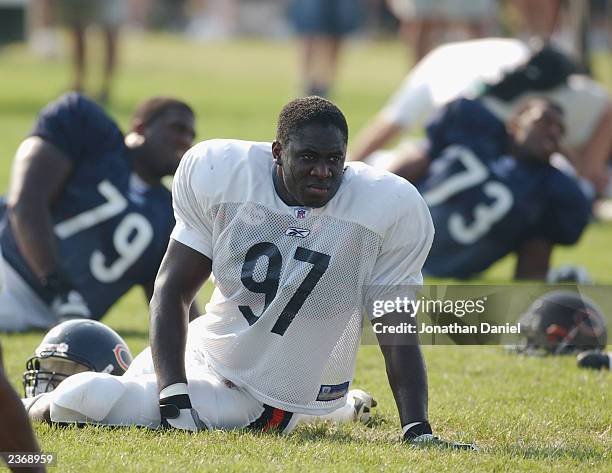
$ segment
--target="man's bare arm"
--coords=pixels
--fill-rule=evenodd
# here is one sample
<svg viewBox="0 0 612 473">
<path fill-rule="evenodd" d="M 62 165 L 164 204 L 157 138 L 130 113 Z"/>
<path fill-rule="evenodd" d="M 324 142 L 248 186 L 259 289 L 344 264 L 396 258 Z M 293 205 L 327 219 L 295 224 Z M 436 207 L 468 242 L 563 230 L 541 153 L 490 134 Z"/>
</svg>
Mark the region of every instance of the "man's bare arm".
<svg viewBox="0 0 612 473">
<path fill-rule="evenodd" d="M 348 155 L 347 160 L 352 161 L 363 161 L 372 153 L 381 148 L 400 133 L 403 129 L 401 126 L 391 122 L 379 115 L 374 120 L 369 123 L 365 129 L 360 133 L 352 150 Z"/>
<path fill-rule="evenodd" d="M 154 279 L 142 286 L 145 293 L 145 297 L 148 305 L 153 297 L 154 289 Z M 200 310 L 196 300 L 195 299 L 190 307 L 189 314 L 189 321 L 192 321 L 200 315 Z"/>
<path fill-rule="evenodd" d="M 64 153 L 52 144 L 38 137 L 30 137 L 23 142 L 19 148 L 13 165 L 10 188 L 7 196 L 8 214 L 18 246 L 24 257 L 36 275 L 42 279 L 57 269 L 58 261 L 57 241 L 54 232 L 50 206 L 61 192 L 72 170 L 72 163 Z"/>
<path fill-rule="evenodd" d="M 521 245 L 517 252 L 517 262 L 515 272 L 515 279 L 540 280 L 545 280 L 550 266 L 550 259 L 553 246 L 550 241 L 542 239 L 533 239 L 527 241 Z"/>
<path fill-rule="evenodd" d="M 418 334 L 406 334 L 380 333 L 376 335 L 385 360 L 387 376 L 396 402 L 402 426 L 415 422 L 428 422 L 428 387 L 425 363 L 418 342 Z M 403 323 L 414 321 L 414 319 L 407 320 L 406 314 L 390 313 L 375 320 L 386 326 L 399 326 Z"/>
<path fill-rule="evenodd" d="M 387 375 L 397 405 L 403 432 L 403 439 L 413 445 L 432 444 L 445 448 L 472 450 L 479 450 L 474 444 L 452 442 L 433 436 L 431 426 L 428 421 L 428 384 L 424 360 L 418 342 L 415 319 L 407 318 L 406 314 L 390 313 L 375 320 L 385 326 L 399 326 L 403 323 L 412 323 L 416 333 L 405 334 L 385 333 L 384 329 L 377 330 L 378 341 L 385 359 Z"/>
<path fill-rule="evenodd" d="M 411 146 L 399 150 L 391 162 L 387 163 L 386 170 L 402 177 L 412 183 L 414 183 L 426 174 L 432 159 L 428 156 L 426 146 Z"/>
<path fill-rule="evenodd" d="M 155 282 L 155 287 L 150 306 L 150 341 L 153 361 L 159 390 L 176 383 L 187 383 L 184 363 L 189 309 L 198 291 L 210 275 L 212 270 L 212 261 L 208 258 L 195 250 L 171 239 Z"/>
<path fill-rule="evenodd" d="M 40 452 L 27 416 L 22 404 L 19 398 L 6 378 L 2 366 L 2 358 L 0 353 L 0 420 L 0 452 Z M 27 472 L 44 472 L 46 468 L 42 467 L 16 468 L 11 471 Z"/>
</svg>

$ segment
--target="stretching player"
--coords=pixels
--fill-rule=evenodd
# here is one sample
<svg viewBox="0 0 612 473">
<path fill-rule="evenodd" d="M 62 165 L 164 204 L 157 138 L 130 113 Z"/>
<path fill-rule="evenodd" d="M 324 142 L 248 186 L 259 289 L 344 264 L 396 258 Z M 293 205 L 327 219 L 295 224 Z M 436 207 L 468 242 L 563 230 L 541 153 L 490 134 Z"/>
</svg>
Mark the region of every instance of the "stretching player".
<svg viewBox="0 0 612 473">
<path fill-rule="evenodd" d="M 577 242 L 588 222 L 590 214 L 590 201 L 583 192 L 574 176 L 569 176 L 550 165 L 550 158 L 559 148 L 564 132 L 564 112 L 558 105 L 545 98 L 527 99 L 507 125 L 499 120 L 478 100 L 461 99 L 450 104 L 427 128 L 428 146 L 425 153 L 417 153 L 403 163 L 403 171 L 417 186 L 428 204 L 437 232 L 425 267 L 426 273 L 440 277 L 468 278 L 484 270 L 509 253 L 518 254 L 515 277 L 519 279 L 543 279 L 547 276 L 552 248 L 557 244 L 568 245 Z"/>
<path fill-rule="evenodd" d="M 413 186 L 396 176 L 359 163 L 344 167 L 348 130 L 343 113 L 329 101 L 318 97 L 306 97 L 289 102 L 280 113 L 276 139 L 272 144 L 230 140 L 210 140 L 193 147 L 182 160 L 174 182 L 173 194 L 176 224 L 156 282 L 151 307 L 151 349 L 140 354 L 122 378 L 99 373 L 81 373 L 68 378 L 52 393 L 42 396 L 31 412 L 35 418 L 49 414 L 53 422 L 93 422 L 116 425 L 164 426 L 190 430 L 247 427 L 291 431 L 302 416 L 330 416 L 340 419 L 354 411 L 355 393 L 349 393 L 361 331 L 362 308 L 366 300 L 384 298 L 395 291 L 397 285 L 422 285 L 421 267 L 429 251 L 434 231 L 427 206 Z M 454 447 L 472 448 L 435 439 L 428 422 L 426 370 L 420 349 L 414 338 L 400 334 L 380 338 L 390 384 L 398 407 L 404 438 L 411 442 L 435 442 Z M 212 274 L 217 285 L 205 315 L 188 324 L 188 309 L 197 291 Z M 402 315 L 393 313 L 382 316 L 383 323 L 398 324 Z"/>
<path fill-rule="evenodd" d="M 174 224 L 170 193 L 160 181 L 163 177 L 174 173 L 181 157 L 194 139 L 194 113 L 188 105 L 176 99 L 158 97 L 146 101 L 134 113 L 130 134 L 125 137 L 103 110 L 83 96 L 72 92 L 49 104 L 40 114 L 29 137 L 20 146 L 15 159 L 9 192 L 5 203 L 0 200 L 0 273 L 4 274 L 5 286 L 0 291 L 0 331 L 19 331 L 31 328 L 48 328 L 65 318 L 80 317 L 100 319 L 114 303 L 134 285 L 141 285 L 150 299 L 154 280 Z"/>
<path fill-rule="evenodd" d="M 528 45 L 517 39 L 485 38 L 446 44 L 435 49 L 416 65 L 387 104 L 359 135 L 350 153 L 350 160 L 365 160 L 400 134 L 422 129 L 447 104 L 461 97 L 484 97 L 483 103 L 494 116 L 506 122 L 527 97 L 545 96 L 560 104 L 568 112 L 565 118 L 567 131 L 562 141 L 562 152 L 576 168 L 579 174 L 589 180 L 601 193 L 609 181 L 606 166 L 612 155 L 612 100 L 604 87 L 578 71 L 569 57 L 549 46 L 531 50 Z M 410 153 L 414 143 L 403 143 L 395 149 L 378 153 L 379 158 L 390 161 L 401 161 L 405 153 Z"/>
</svg>

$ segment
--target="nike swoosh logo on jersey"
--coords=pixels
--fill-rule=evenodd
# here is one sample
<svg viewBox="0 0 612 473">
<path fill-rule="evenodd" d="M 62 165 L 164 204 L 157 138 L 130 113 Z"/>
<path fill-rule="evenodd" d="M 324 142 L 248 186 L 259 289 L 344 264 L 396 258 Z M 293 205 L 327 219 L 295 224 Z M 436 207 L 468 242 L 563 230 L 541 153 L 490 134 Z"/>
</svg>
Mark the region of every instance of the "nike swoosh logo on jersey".
<svg viewBox="0 0 612 473">
<path fill-rule="evenodd" d="M 295 227 L 290 227 L 286 230 L 285 235 L 290 236 L 301 238 L 305 238 L 310 234 L 310 230 L 306 229 L 303 229 Z"/>
</svg>

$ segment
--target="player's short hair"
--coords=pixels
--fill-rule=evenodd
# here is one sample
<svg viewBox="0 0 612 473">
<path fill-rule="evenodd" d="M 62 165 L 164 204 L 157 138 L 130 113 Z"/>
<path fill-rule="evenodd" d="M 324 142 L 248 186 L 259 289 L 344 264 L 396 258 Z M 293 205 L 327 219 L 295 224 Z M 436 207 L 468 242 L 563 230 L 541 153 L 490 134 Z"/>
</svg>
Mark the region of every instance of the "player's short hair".
<svg viewBox="0 0 612 473">
<path fill-rule="evenodd" d="M 330 101 L 318 96 L 308 96 L 295 99 L 284 106 L 279 115 L 277 127 L 276 138 L 280 143 L 285 144 L 296 131 L 306 125 L 315 123 L 323 125 L 332 125 L 338 128 L 342 134 L 346 144 L 348 141 L 348 127 L 346 119 L 344 115 L 337 106 Z"/>
<path fill-rule="evenodd" d="M 139 124 L 146 126 L 148 126 L 170 109 L 181 109 L 186 111 L 195 116 L 193 109 L 186 103 L 178 99 L 170 97 L 159 96 L 151 98 L 145 101 L 138 106 L 132 117 L 132 130 Z"/>
</svg>

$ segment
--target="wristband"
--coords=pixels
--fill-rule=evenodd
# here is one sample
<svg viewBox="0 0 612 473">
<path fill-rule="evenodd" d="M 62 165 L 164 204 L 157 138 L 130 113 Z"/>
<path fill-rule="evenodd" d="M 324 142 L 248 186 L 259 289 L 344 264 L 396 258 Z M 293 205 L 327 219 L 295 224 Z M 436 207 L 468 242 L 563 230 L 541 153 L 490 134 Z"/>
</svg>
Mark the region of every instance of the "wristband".
<svg viewBox="0 0 612 473">
<path fill-rule="evenodd" d="M 162 390 L 159 395 L 160 411 L 163 419 L 175 419 L 179 417 L 182 409 L 191 409 L 192 407 L 188 393 L 187 384 L 185 383 L 175 383 L 163 389 Z"/>
<path fill-rule="evenodd" d="M 160 391 L 159 396 L 160 400 L 163 399 L 174 396 L 183 395 L 188 395 L 188 387 L 187 383 L 174 383 L 164 388 Z"/>
<path fill-rule="evenodd" d="M 43 287 L 47 290 L 54 294 L 63 294 L 68 292 L 73 289 L 73 285 L 70 280 L 70 279 L 63 271 L 59 270 L 54 270 L 41 278 L 40 281 Z"/>
<path fill-rule="evenodd" d="M 427 434 L 432 435 L 432 430 L 430 424 L 426 421 L 419 421 L 407 424 L 402 427 L 402 431 L 404 440 L 411 440 L 422 435 Z"/>
</svg>

